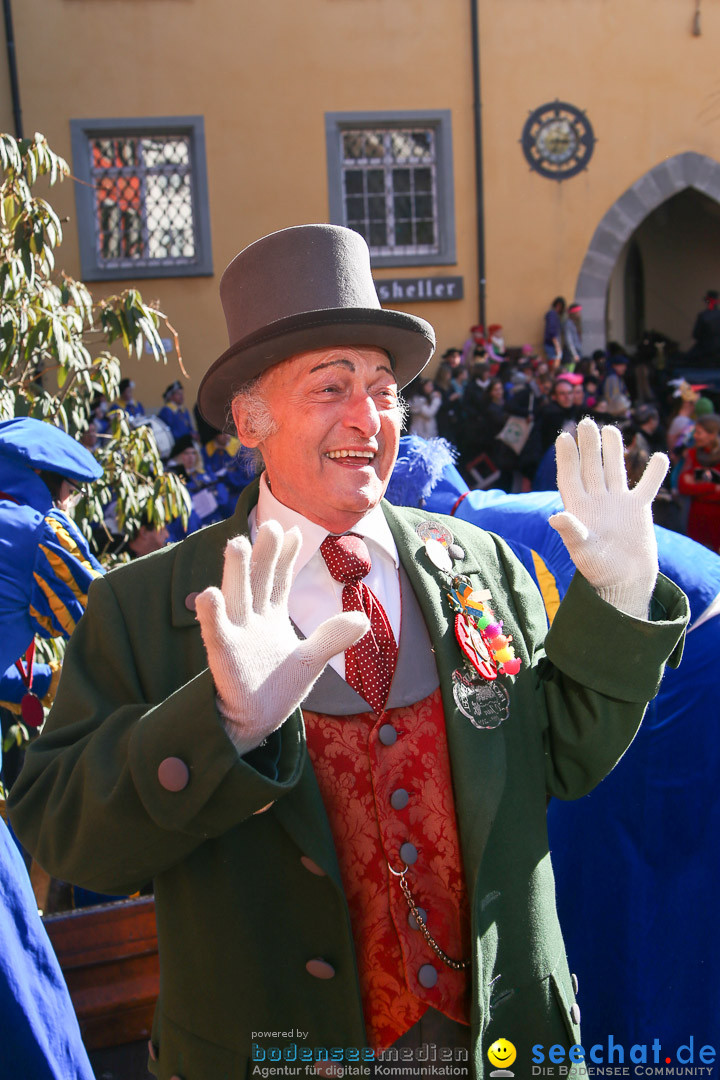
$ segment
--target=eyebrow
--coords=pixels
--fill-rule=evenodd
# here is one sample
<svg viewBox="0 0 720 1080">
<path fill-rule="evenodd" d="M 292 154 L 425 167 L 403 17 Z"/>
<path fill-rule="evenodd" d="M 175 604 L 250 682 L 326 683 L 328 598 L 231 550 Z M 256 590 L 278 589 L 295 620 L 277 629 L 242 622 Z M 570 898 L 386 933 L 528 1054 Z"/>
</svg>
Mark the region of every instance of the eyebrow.
<svg viewBox="0 0 720 1080">
<path fill-rule="evenodd" d="M 321 363 L 310 369 L 310 374 L 333 366 L 342 366 L 354 373 L 356 369 L 354 364 L 349 360 L 345 358 L 338 358 L 338 359 Z M 375 371 L 384 371 L 394 377 L 392 369 L 384 365 L 378 365 Z"/>
</svg>

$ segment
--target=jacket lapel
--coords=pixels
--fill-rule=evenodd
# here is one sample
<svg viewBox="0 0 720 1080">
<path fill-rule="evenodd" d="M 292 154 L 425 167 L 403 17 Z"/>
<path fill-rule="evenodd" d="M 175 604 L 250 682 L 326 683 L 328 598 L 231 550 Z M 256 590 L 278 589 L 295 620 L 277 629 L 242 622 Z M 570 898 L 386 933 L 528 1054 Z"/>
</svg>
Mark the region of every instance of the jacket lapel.
<svg viewBox="0 0 720 1080">
<path fill-rule="evenodd" d="M 424 544 L 408 520 L 389 504 L 384 501 L 383 508 L 395 540 L 400 558 L 412 585 L 424 616 L 435 652 L 442 693 L 458 823 L 468 886 L 471 896 L 490 830 L 505 784 L 506 771 L 505 740 L 502 726 L 493 730 L 477 730 L 458 709 L 453 694 L 453 672 L 463 667 L 463 658 L 455 638 L 454 619 L 447 597 L 447 576 L 433 565 L 425 552 Z M 483 579 L 482 569 L 473 555 L 468 552 L 460 565 L 462 574 L 473 579 L 473 584 L 479 588 L 488 587 L 488 581 Z"/>
<path fill-rule="evenodd" d="M 191 628 L 197 633 L 199 650 L 203 650 L 198 624 L 189 597 L 212 585 L 221 587 L 224 551 L 228 541 L 234 536 L 249 535 L 248 515 L 258 501 L 259 481 L 254 481 L 241 494 L 235 512 L 230 519 L 193 534 L 179 545 L 172 578 L 172 621 L 174 626 Z M 302 852 L 319 865 L 342 887 L 331 831 L 315 776 L 305 750 L 305 763 L 300 779 L 292 792 L 277 800 L 268 812 L 277 819 Z M 302 725 L 302 717 L 299 709 L 296 716 L 286 722 Z"/>
</svg>

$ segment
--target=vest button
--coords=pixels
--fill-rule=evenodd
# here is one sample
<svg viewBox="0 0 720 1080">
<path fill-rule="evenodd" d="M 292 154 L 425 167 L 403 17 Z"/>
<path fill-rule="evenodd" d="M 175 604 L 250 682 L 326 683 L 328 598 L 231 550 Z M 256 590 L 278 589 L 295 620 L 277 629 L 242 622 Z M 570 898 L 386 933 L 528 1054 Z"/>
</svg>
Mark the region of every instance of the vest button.
<svg viewBox="0 0 720 1080">
<path fill-rule="evenodd" d="M 190 776 L 188 767 L 184 761 L 177 757 L 168 757 L 161 762 L 157 771 L 158 778 L 160 785 L 168 791 L 173 792 L 178 792 L 184 789 L 189 783 Z"/>
<path fill-rule="evenodd" d="M 409 866 L 415 863 L 418 857 L 418 852 L 415 846 L 408 842 L 404 842 L 400 848 L 400 854 L 401 860 Z"/>
<path fill-rule="evenodd" d="M 581 1016 L 580 1009 L 578 1005 L 575 1002 L 571 1007 L 570 1012 L 570 1016 L 571 1020 L 574 1025 L 579 1025 Z"/>
<path fill-rule="evenodd" d="M 335 970 L 333 966 L 320 958 L 315 958 L 308 961 L 305 966 L 309 974 L 318 979 L 332 979 L 335 975 Z"/>
<path fill-rule="evenodd" d="M 386 746 L 394 745 L 397 739 L 397 732 L 391 724 L 384 724 L 379 728 L 378 737 L 381 743 Z"/>
<path fill-rule="evenodd" d="M 425 988 L 431 988 L 436 985 L 438 976 L 437 971 L 433 965 L 429 964 L 425 964 L 418 970 L 418 980 L 421 986 Z"/>
<path fill-rule="evenodd" d="M 197 590 L 186 595 L 184 603 L 186 607 L 189 611 L 196 611 L 196 599 L 199 594 Z"/>
<path fill-rule="evenodd" d="M 391 794 L 390 801 L 391 806 L 396 810 L 403 810 L 408 805 L 409 799 L 409 795 L 406 789 L 398 788 Z"/>
<path fill-rule="evenodd" d="M 571 982 L 574 994 L 578 995 L 577 994 L 579 991 L 579 984 L 577 976 L 574 972 L 571 976 Z"/>
<path fill-rule="evenodd" d="M 408 923 L 412 930 L 416 930 L 420 927 L 414 915 L 413 915 L 411 911 L 408 915 Z M 427 925 L 427 913 L 425 909 L 419 908 L 418 907 L 418 911 L 423 920 L 424 924 Z"/>
<path fill-rule="evenodd" d="M 314 875 L 322 877 L 326 876 L 326 873 L 320 866 L 307 856 L 302 856 L 300 861 L 305 868 Z"/>
</svg>

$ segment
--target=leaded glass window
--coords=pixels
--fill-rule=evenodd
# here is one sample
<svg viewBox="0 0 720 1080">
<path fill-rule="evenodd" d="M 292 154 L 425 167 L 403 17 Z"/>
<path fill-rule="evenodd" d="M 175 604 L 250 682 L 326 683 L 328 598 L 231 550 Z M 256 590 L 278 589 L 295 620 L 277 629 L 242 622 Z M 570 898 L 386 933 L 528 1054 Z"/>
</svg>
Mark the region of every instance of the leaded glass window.
<svg viewBox="0 0 720 1080">
<path fill-rule="evenodd" d="M 435 135 L 431 128 L 400 128 L 387 130 L 349 129 L 342 131 L 342 165 L 345 213 L 345 224 L 365 237 L 373 255 L 435 255 L 439 251 Z"/>
<path fill-rule="evenodd" d="M 85 182 L 76 189 L 83 273 L 88 279 L 204 274 L 212 272 L 202 118 L 151 120 L 72 121 L 74 171 Z"/>
</svg>

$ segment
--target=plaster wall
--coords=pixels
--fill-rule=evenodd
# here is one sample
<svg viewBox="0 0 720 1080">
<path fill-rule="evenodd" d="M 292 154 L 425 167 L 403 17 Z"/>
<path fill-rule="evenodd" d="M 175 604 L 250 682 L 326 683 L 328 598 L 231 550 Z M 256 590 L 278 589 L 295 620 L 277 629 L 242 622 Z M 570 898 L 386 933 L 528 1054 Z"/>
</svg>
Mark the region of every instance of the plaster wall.
<svg viewBox="0 0 720 1080">
<path fill-rule="evenodd" d="M 469 0 L 309 0 L 301 5 L 282 0 L 263 5 L 222 0 L 12 0 L 25 131 L 43 130 L 58 151 L 70 156 L 69 118 L 204 115 L 215 275 L 209 278 L 154 279 L 140 283 L 144 296 L 157 299 L 181 335 L 192 400 L 201 372 L 227 345 L 218 295 L 219 273 L 241 247 L 274 228 L 329 218 L 324 117 L 330 111 L 451 109 L 458 266 L 378 270 L 376 278 L 460 273 L 465 279 L 465 301 L 404 304 L 436 325 L 439 349 L 461 342 L 478 315 L 478 296 Z M 702 36 L 691 34 L 694 0 L 486 0 L 479 0 L 486 225 L 488 322 L 502 322 L 508 343 L 540 342 L 543 312 L 557 293 L 572 299 L 582 271 L 608 280 L 623 243 L 587 254 L 597 228 L 631 187 L 639 208 L 633 229 L 644 215 L 642 177 L 660 165 L 692 150 L 698 163 L 720 161 L 720 78 L 716 61 L 720 32 L 720 1 L 708 0 L 702 6 Z M 529 110 L 559 98 L 586 110 L 598 140 L 588 170 L 560 184 L 530 170 L 518 142 Z M 178 375 L 176 366 L 161 369 L 126 361 L 126 373 L 135 376 L 146 405 L 157 407 L 163 387 Z M 68 220 L 60 264 L 71 273 L 79 274 L 72 183 L 55 191 L 52 199 Z M 584 324 L 602 336 L 605 325 L 605 285 L 583 307 Z M 1 63 L 0 116 L 6 129 L 12 121 L 5 63 Z M 93 285 L 97 297 L 124 286 Z"/>
</svg>

